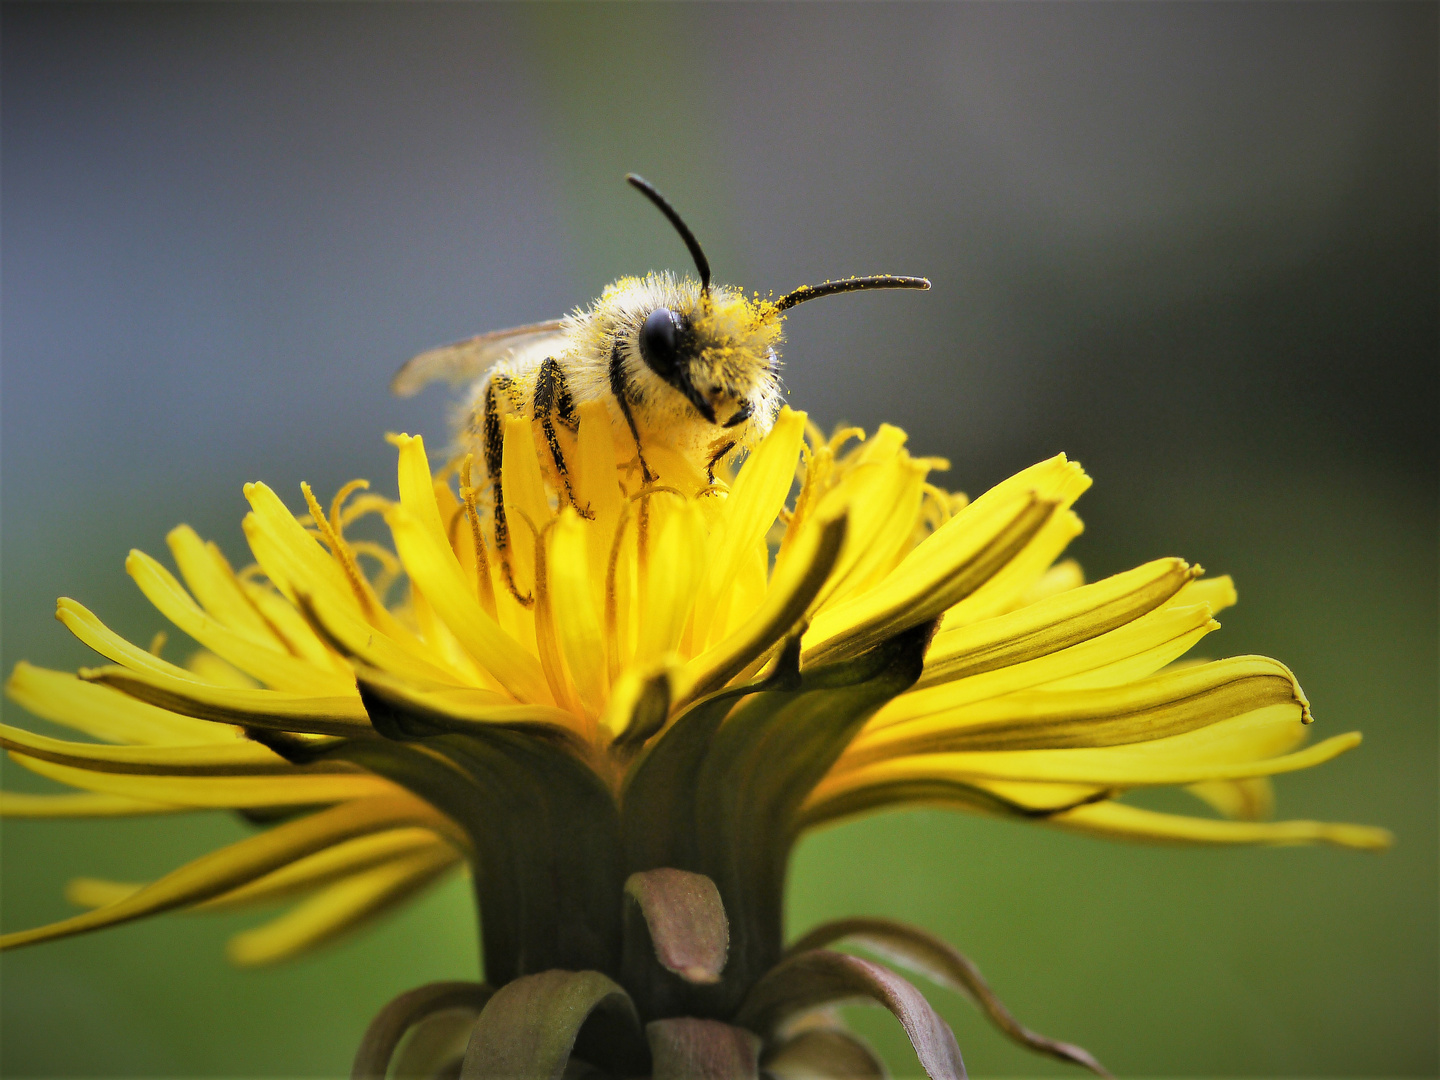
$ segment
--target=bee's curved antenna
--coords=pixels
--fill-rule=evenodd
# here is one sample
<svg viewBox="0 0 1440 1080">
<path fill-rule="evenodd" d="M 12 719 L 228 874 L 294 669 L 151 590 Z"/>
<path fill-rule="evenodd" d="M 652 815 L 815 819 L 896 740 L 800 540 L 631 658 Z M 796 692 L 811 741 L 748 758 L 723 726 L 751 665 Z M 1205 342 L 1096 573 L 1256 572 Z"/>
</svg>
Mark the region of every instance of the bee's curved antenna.
<svg viewBox="0 0 1440 1080">
<path fill-rule="evenodd" d="M 931 288 L 931 283 L 927 278 L 889 275 L 878 275 L 865 277 L 853 277 L 835 281 L 827 281 L 818 285 L 800 287 L 784 295 L 774 302 L 776 310 L 782 312 L 801 303 L 826 296 L 855 291 L 875 289 L 906 289 L 927 290 Z"/>
<path fill-rule="evenodd" d="M 693 233 L 666 199 L 653 185 L 637 174 L 631 173 L 626 176 L 627 182 L 647 197 L 665 216 L 683 239 L 694 261 L 701 280 L 702 292 L 708 293 L 711 275 L 710 265 Z"/>
</svg>

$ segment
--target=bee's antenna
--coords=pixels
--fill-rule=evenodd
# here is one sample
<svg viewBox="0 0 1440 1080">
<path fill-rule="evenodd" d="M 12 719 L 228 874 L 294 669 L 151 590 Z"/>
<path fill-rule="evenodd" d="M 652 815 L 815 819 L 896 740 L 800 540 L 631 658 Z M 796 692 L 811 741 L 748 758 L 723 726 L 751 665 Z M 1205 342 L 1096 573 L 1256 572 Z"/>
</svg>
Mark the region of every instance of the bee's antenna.
<svg viewBox="0 0 1440 1080">
<path fill-rule="evenodd" d="M 853 277 L 836 281 L 827 281 L 818 285 L 800 287 L 784 295 L 774 302 L 776 309 L 782 312 L 801 303 L 822 297 L 847 292 L 874 289 L 910 289 L 927 290 L 931 288 L 930 280 L 921 277 L 878 275 L 866 277 Z"/>
<path fill-rule="evenodd" d="M 647 197 L 665 216 L 678 232 L 685 243 L 694 261 L 701 280 L 702 292 L 708 293 L 711 274 L 709 263 L 693 233 L 666 199 L 654 186 L 637 174 L 631 173 L 626 176 L 627 182 Z"/>
</svg>

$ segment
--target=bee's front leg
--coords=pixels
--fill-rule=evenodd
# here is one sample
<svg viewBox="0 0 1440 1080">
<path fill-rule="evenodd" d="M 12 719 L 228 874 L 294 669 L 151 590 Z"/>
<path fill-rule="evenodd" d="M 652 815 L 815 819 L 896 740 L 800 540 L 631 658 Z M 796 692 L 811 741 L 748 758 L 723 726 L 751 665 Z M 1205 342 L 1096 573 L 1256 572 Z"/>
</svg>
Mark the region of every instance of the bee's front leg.
<svg viewBox="0 0 1440 1080">
<path fill-rule="evenodd" d="M 567 500 L 583 518 L 593 518 L 594 514 L 588 507 L 583 508 L 578 505 L 572 486 L 567 463 L 559 443 L 553 416 L 558 412 L 563 423 L 572 428 L 578 427 L 578 418 L 564 374 L 559 365 L 553 358 L 547 358 L 539 368 L 532 404 L 532 416 L 539 420 Z"/>
<path fill-rule="evenodd" d="M 654 482 L 658 477 L 652 472 L 645 459 L 638 429 L 631 406 L 629 381 L 624 368 L 624 355 L 621 344 L 617 341 L 613 347 L 609 365 L 609 380 L 612 392 L 630 429 L 636 445 L 637 456 L 641 467 L 643 482 L 647 485 Z"/>
<path fill-rule="evenodd" d="M 735 448 L 737 444 L 736 440 L 730 440 L 721 444 L 711 455 L 707 464 L 707 473 L 708 483 L 713 486 L 716 482 L 715 470 L 720 461 Z"/>
<path fill-rule="evenodd" d="M 528 607 L 534 603 L 533 596 L 521 594 L 515 582 L 509 549 L 509 532 L 504 500 L 502 469 L 503 461 L 503 427 L 497 393 L 507 390 L 511 380 L 506 376 L 497 374 L 490 379 L 485 391 L 482 433 L 482 448 L 488 475 L 493 485 L 495 542 L 505 583 L 512 596 L 523 606 Z"/>
</svg>

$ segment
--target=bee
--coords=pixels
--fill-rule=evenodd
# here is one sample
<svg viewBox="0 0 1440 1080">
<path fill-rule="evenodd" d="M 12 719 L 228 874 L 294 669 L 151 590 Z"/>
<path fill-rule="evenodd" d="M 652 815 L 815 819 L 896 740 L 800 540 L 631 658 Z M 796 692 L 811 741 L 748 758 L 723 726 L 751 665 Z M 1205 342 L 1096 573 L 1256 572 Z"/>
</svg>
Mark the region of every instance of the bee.
<svg viewBox="0 0 1440 1080">
<path fill-rule="evenodd" d="M 503 493 L 502 456 L 504 421 L 517 416 L 530 420 L 552 488 L 586 517 L 590 510 L 577 504 L 562 439 L 578 430 L 577 405 L 599 399 L 607 404 L 620 463 L 636 463 L 646 486 L 660 479 L 646 456 L 646 447 L 665 446 L 714 482 L 714 470 L 723 459 L 750 448 L 770 431 L 783 402 L 778 353 L 784 314 L 796 305 L 825 296 L 868 289 L 929 289 L 928 279 L 890 275 L 854 277 L 798 288 L 774 300 L 749 297 L 735 287 L 713 283 L 709 263 L 695 236 L 666 198 L 649 182 L 632 173 L 625 179 L 657 207 L 682 238 L 694 262 L 699 281 L 662 272 L 616 280 L 590 306 L 553 320 L 488 333 L 418 354 L 401 368 L 390 384 L 395 395 L 409 397 L 434 380 L 472 384 L 457 425 L 459 449 L 481 464 L 493 501 L 493 541 L 506 568 L 509 533 Z"/>
</svg>

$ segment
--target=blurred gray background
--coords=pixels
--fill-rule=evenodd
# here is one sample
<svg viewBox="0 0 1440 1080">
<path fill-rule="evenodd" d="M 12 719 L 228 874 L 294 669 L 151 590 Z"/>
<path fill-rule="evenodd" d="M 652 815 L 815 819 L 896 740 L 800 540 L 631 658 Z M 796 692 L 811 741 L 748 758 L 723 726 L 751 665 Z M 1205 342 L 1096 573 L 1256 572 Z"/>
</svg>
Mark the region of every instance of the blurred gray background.
<svg viewBox="0 0 1440 1080">
<path fill-rule="evenodd" d="M 787 324 L 790 400 L 823 423 L 901 424 L 918 452 L 950 457 L 949 486 L 974 492 L 1062 448 L 1095 475 L 1076 552 L 1093 578 L 1169 553 L 1236 575 L 1242 600 L 1207 653 L 1269 652 L 1292 664 L 1314 702 L 1321 736 L 1361 727 L 1367 743 L 1346 759 L 1279 781 L 1281 815 L 1381 823 L 1401 838 L 1383 857 L 1331 850 L 1218 851 L 1128 847 L 938 811 L 888 815 L 814 836 L 797 853 L 791 927 L 858 911 L 927 924 L 969 952 L 1025 1023 L 1086 1045 L 1123 1075 L 1434 1075 L 1437 1070 L 1436 660 L 1437 8 L 1431 4 L 977 5 L 4 5 L 0 198 L 3 269 L 3 658 L 70 667 L 90 660 L 50 617 L 56 595 L 73 595 L 143 643 L 161 624 L 121 570 L 130 546 L 162 554 L 165 530 L 186 520 L 243 562 L 241 484 L 263 478 L 297 504 L 301 478 L 328 492 L 355 475 L 394 490 L 387 429 L 444 437 L 445 393 L 393 401 L 387 377 L 412 352 L 474 332 L 550 317 L 589 300 L 618 274 L 689 266 L 676 236 L 620 179 L 636 169 L 670 193 L 706 246 L 718 277 L 766 292 L 851 273 L 925 273 L 935 290 L 838 298 L 798 310 Z M 233 972 L 220 956 L 224 937 L 254 918 L 172 917 L 5 957 L 0 1067 L 6 1076 L 342 1075 L 367 1017 L 394 993 L 428 979 L 475 976 L 475 935 L 465 889 L 455 881 L 375 932 L 274 972 Z M 60 893 L 72 874 L 143 880 L 246 831 L 222 814 L 155 822 L 6 824 L 2 912 L 7 930 L 71 914 Z M 934 991 L 976 1075 L 1050 1075 L 1069 1071 L 1009 1048 L 955 995 Z M 888 1016 L 855 1013 L 901 1076 L 917 1067 Z M 9 766 L 5 782 L 29 791 L 43 785 Z"/>
</svg>

